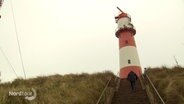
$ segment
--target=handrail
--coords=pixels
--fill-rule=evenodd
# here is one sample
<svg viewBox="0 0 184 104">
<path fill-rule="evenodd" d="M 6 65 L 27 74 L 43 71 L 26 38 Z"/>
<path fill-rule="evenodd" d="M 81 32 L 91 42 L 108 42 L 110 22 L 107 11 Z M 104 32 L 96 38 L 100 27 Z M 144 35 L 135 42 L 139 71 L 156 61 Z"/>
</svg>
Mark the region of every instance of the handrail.
<svg viewBox="0 0 184 104">
<path fill-rule="evenodd" d="M 110 82 L 113 78 L 112 76 L 107 83 L 103 91 L 102 92 L 96 104 L 99 104 Z M 119 75 L 119 72 L 117 72 L 117 76 L 115 77 L 114 81 L 116 83 L 116 81 L 119 82 L 118 75 Z M 118 88 L 118 83 L 117 83 L 117 88 Z M 117 80 L 118 80 L 118 81 Z"/>
<path fill-rule="evenodd" d="M 119 72 L 117 72 L 117 77 L 115 78 L 115 84 L 117 82 L 117 84 L 116 84 L 116 90 L 115 91 L 118 91 L 120 85 L 120 78 L 118 77 L 119 76 Z M 118 81 L 117 81 L 118 80 Z"/>
<path fill-rule="evenodd" d="M 163 104 L 165 104 L 164 100 L 162 98 L 157 90 L 152 82 L 147 74 L 145 72 L 145 75 L 147 78 L 152 87 L 156 93 L 162 103 Z"/>
<path fill-rule="evenodd" d="M 119 72 L 117 72 L 117 76 L 119 76 Z M 116 81 L 118 77 L 116 77 L 115 79 L 115 83 Z"/>
<path fill-rule="evenodd" d="M 103 96 L 105 91 L 107 88 L 112 78 L 111 76 L 111 79 L 110 78 L 106 85 L 99 98 L 96 104 L 99 104 L 100 100 L 101 102 L 102 96 Z"/>
<path fill-rule="evenodd" d="M 144 78 L 142 74 L 139 78 L 140 80 L 141 86 L 144 91 L 145 87 L 143 80 L 144 80 Z"/>
</svg>

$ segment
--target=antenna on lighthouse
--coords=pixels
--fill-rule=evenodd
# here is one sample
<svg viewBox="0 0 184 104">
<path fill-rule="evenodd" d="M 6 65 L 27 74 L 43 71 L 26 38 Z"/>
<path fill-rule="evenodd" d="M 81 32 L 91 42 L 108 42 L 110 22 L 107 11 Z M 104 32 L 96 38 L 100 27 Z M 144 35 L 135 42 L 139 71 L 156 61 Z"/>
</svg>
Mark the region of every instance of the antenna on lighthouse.
<svg viewBox="0 0 184 104">
<path fill-rule="evenodd" d="M 120 12 L 124 13 L 118 6 L 117 8 Z"/>
</svg>

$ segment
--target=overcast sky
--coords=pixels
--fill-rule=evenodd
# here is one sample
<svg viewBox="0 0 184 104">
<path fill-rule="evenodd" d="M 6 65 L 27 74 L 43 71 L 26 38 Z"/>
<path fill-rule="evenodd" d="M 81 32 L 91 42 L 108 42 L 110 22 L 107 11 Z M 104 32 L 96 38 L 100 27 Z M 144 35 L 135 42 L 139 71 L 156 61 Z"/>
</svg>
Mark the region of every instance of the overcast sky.
<svg viewBox="0 0 184 104">
<path fill-rule="evenodd" d="M 118 6 L 127 13 L 131 15 L 132 22 L 136 28 L 137 32 L 135 36 L 137 47 L 142 68 L 150 66 L 155 67 L 164 65 L 169 66 L 175 65 L 174 57 L 175 55 L 180 65 L 184 66 L 184 0 L 12 0 L 13 7 L 18 34 L 20 42 L 26 74 L 29 77 L 35 77 L 41 75 L 49 75 L 57 73 L 59 74 L 74 73 L 89 72 L 87 73 L 100 72 L 106 70 L 110 70 L 116 73 L 119 71 L 119 55 L 118 40 L 115 36 L 116 23 L 115 22 L 114 17 L 118 12 L 115 7 Z M 23 73 L 16 38 L 13 16 L 11 9 L 10 0 L 5 0 L 0 12 L 2 16 L 0 20 L 0 46 L 8 57 L 15 70 L 20 77 L 23 77 Z M 4 81 L 10 81 L 16 77 L 2 53 L 0 53 L 0 70 L 2 74 L 0 78 Z"/>
</svg>

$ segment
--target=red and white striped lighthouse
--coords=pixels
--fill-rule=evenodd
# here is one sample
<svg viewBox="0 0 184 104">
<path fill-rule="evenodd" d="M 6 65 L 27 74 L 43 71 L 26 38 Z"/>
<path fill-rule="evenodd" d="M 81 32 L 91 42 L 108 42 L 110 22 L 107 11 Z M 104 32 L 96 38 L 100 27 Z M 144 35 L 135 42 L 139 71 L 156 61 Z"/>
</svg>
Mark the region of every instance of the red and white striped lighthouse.
<svg viewBox="0 0 184 104">
<path fill-rule="evenodd" d="M 136 76 L 140 76 L 141 74 L 141 68 L 139 60 L 138 53 L 136 48 L 136 44 L 135 41 L 134 36 L 136 33 L 136 31 L 132 23 L 131 22 L 131 18 L 128 14 L 123 12 L 122 10 L 117 7 L 121 12 L 118 16 L 115 17 L 116 21 L 116 22 L 118 25 L 116 33 L 116 37 L 119 38 L 119 50 L 120 68 L 120 72 L 119 74 L 120 78 L 127 78 L 127 76 L 131 70 L 132 71 L 134 72 L 138 75 Z"/>
</svg>

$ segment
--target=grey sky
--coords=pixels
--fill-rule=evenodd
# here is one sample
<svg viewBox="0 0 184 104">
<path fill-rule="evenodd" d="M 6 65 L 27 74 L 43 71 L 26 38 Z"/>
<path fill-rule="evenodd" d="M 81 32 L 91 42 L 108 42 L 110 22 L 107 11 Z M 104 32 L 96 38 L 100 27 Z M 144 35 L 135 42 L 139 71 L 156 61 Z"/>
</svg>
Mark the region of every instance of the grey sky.
<svg viewBox="0 0 184 104">
<path fill-rule="evenodd" d="M 170 66 L 176 65 L 172 56 L 175 55 L 180 65 L 184 66 L 184 43 L 184 0 L 74 0 L 12 0 L 17 28 L 25 66 L 26 73 L 28 77 L 34 77 L 40 75 L 48 75 L 57 73 L 61 74 L 72 73 L 90 72 L 89 73 L 107 70 L 111 70 L 116 74 L 119 70 L 119 57 L 118 40 L 115 35 L 116 24 L 114 18 L 115 14 L 117 14 L 116 6 L 119 6 L 123 10 L 131 15 L 132 19 L 132 22 L 136 28 L 137 32 L 135 36 L 140 60 L 142 67 L 152 66 L 152 67 L 165 65 Z M 0 11 L 2 17 L 0 20 L 0 45 L 11 62 L 19 76 L 23 77 L 23 71 L 22 71 L 16 38 L 12 14 L 9 0 L 5 0 L 3 6 Z M 4 81 L 10 81 L 16 77 L 1 52 L 0 54 L 0 70 L 2 73 L 1 79 Z"/>
</svg>

